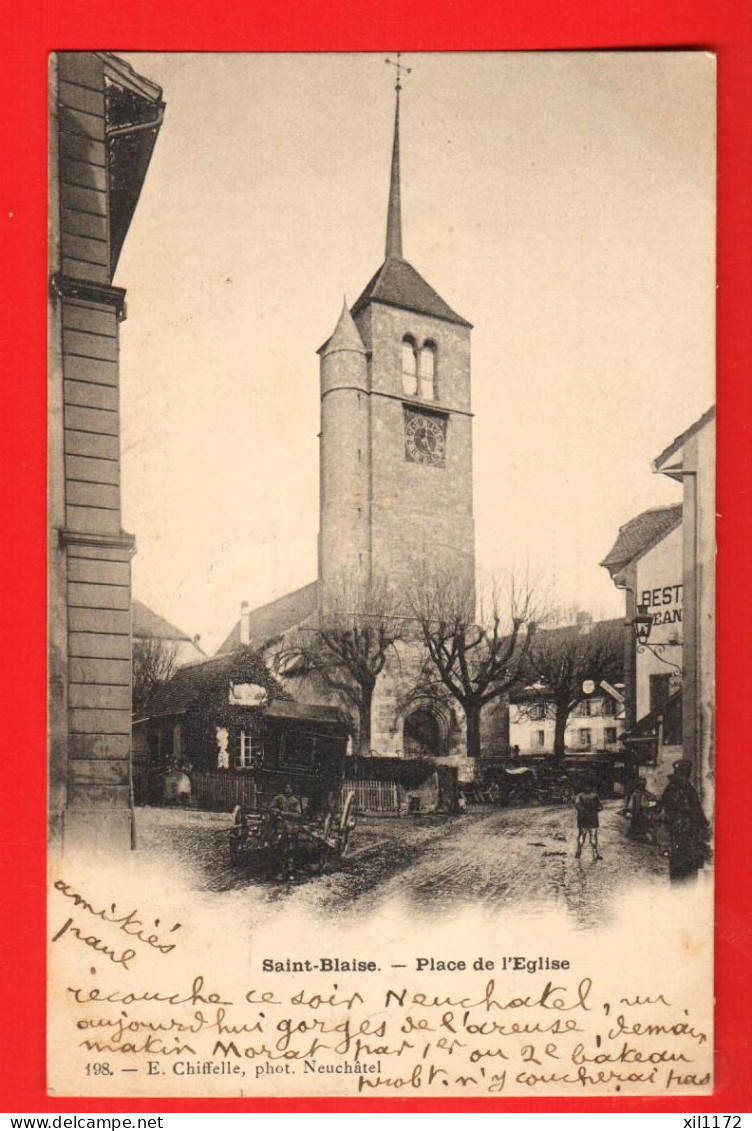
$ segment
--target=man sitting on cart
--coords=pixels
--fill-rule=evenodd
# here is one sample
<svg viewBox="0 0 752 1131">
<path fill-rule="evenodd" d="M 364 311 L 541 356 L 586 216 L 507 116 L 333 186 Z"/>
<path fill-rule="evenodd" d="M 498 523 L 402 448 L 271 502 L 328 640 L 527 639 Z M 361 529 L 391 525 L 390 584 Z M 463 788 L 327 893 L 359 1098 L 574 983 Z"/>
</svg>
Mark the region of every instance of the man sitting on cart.
<svg viewBox="0 0 752 1131">
<path fill-rule="evenodd" d="M 302 818 L 303 812 L 302 801 L 295 793 L 291 782 L 286 782 L 284 789 L 273 798 L 269 805 L 269 811 L 286 820 L 291 819 L 293 820 Z"/>
<path fill-rule="evenodd" d="M 274 821 L 280 835 L 281 865 L 280 878 L 287 879 L 293 878 L 301 822 L 303 815 L 302 801 L 296 794 L 291 783 L 287 781 L 283 790 L 274 797 L 267 808 Z"/>
</svg>

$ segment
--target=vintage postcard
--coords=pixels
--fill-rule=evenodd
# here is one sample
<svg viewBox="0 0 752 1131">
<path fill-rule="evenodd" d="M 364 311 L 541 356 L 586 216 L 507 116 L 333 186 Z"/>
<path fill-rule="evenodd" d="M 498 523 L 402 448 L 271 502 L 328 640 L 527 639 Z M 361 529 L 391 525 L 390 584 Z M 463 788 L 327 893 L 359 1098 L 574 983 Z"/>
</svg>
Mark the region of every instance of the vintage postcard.
<svg viewBox="0 0 752 1131">
<path fill-rule="evenodd" d="M 48 1090 L 54 1096 L 290 1096 L 399 1097 L 683 1096 L 713 1092 L 713 907 L 715 494 L 715 58 L 705 51 L 357 54 L 154 53 L 59 52 L 50 57 L 49 258 L 49 749 Z"/>
</svg>

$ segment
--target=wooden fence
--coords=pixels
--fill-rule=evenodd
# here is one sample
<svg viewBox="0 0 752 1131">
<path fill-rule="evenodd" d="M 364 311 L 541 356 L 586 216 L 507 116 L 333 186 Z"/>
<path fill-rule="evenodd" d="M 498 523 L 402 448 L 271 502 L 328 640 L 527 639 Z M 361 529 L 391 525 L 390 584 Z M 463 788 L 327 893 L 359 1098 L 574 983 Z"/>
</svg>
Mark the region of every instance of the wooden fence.
<svg viewBox="0 0 752 1131">
<path fill-rule="evenodd" d="M 399 814 L 399 795 L 396 783 L 371 780 L 346 781 L 341 788 L 341 804 L 344 804 L 344 799 L 349 791 L 354 791 L 356 812 L 367 814 L 391 814 L 395 816 Z"/>
<path fill-rule="evenodd" d="M 237 804 L 252 808 L 257 807 L 258 794 L 255 783 L 250 775 L 217 772 L 191 773 L 193 804 L 202 809 L 230 813 Z"/>
<path fill-rule="evenodd" d="M 197 808 L 218 812 L 230 812 L 238 804 L 248 808 L 259 808 L 271 800 L 271 794 L 260 791 L 250 775 L 221 772 L 203 773 L 191 773 L 192 803 Z M 354 790 L 356 811 L 365 814 L 384 814 L 399 815 L 399 795 L 396 783 L 371 780 L 356 780 L 343 783 L 340 793 L 340 804 L 343 805 L 348 792 Z"/>
</svg>

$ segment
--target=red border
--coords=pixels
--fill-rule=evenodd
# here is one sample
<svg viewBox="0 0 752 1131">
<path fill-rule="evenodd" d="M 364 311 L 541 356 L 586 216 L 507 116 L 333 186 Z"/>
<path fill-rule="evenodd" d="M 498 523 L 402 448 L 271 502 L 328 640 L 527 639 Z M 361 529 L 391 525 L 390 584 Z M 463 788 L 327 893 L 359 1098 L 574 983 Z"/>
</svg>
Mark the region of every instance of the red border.
<svg viewBox="0 0 752 1131">
<path fill-rule="evenodd" d="M 5 698 L 2 851 L 5 924 L 1 935 L 7 954 L 0 978 L 3 1053 L 0 1070 L 2 1111 L 337 1111 L 749 1111 L 751 986 L 749 907 L 752 799 L 748 718 L 751 693 L 748 658 L 752 627 L 748 594 L 751 497 L 749 447 L 752 319 L 749 307 L 752 162 L 752 6 L 738 0 L 532 0 L 507 7 L 494 0 L 459 7 L 455 0 L 382 0 L 374 10 L 348 0 L 277 0 L 236 6 L 192 0 L 173 5 L 137 0 L 118 5 L 71 0 L 57 5 L 28 2 L 5 11 L 7 44 L 0 70 L 4 169 L 0 220 L 5 239 L 0 264 L 4 287 L 0 318 L 3 364 L 3 473 L 0 479 L 5 536 L 0 563 L 2 582 L 2 683 Z M 391 50 L 397 45 L 406 50 L 701 47 L 718 52 L 719 78 L 719 514 L 719 668 L 717 906 L 717 1092 L 711 1099 L 546 1099 L 364 1100 L 187 1100 L 49 1099 L 44 1092 L 45 876 L 45 679 L 46 191 L 46 54 L 52 49 L 209 50 Z"/>
</svg>

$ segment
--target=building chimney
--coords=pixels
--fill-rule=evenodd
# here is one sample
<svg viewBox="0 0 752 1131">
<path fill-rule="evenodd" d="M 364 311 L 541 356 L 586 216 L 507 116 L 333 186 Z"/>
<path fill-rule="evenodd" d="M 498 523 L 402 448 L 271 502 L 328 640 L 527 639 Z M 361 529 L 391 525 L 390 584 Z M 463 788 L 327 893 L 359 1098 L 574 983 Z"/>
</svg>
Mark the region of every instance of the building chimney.
<svg viewBox="0 0 752 1131">
<path fill-rule="evenodd" d="M 246 646 L 250 644 L 250 609 L 247 601 L 243 601 L 241 605 L 240 620 L 240 644 Z"/>
</svg>

